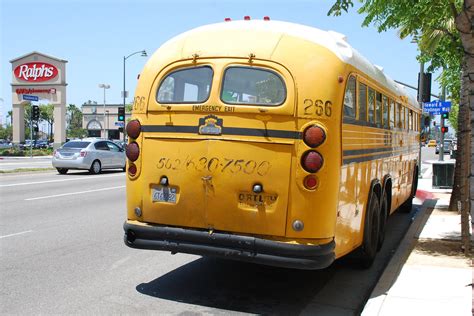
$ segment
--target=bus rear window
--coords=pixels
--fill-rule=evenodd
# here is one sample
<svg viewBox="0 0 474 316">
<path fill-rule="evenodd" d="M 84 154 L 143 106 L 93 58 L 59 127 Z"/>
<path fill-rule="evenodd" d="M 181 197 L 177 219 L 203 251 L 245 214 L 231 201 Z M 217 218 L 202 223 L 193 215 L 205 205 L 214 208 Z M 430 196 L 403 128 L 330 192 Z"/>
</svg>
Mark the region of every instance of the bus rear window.
<svg viewBox="0 0 474 316">
<path fill-rule="evenodd" d="M 166 76 L 161 83 L 157 93 L 157 101 L 160 103 L 200 103 L 204 102 L 208 99 L 212 82 L 213 72 L 212 68 L 208 66 L 191 68 L 174 71 Z"/>
<path fill-rule="evenodd" d="M 261 69 L 242 67 L 231 67 L 226 69 L 223 81 L 223 87 L 221 93 L 221 100 L 225 103 L 231 104 L 275 106 L 280 105 L 286 100 L 286 88 L 282 79 L 279 75 L 272 71 Z"/>
</svg>

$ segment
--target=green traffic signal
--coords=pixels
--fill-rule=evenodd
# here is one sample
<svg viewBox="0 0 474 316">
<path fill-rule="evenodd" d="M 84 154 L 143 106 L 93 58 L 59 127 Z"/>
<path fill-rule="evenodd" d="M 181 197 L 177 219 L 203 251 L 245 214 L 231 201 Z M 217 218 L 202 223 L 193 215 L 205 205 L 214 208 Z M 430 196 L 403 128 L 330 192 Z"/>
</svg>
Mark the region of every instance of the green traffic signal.
<svg viewBox="0 0 474 316">
<path fill-rule="evenodd" d="M 441 115 L 442 119 L 448 119 L 449 117 L 449 112 L 443 112 Z"/>
</svg>

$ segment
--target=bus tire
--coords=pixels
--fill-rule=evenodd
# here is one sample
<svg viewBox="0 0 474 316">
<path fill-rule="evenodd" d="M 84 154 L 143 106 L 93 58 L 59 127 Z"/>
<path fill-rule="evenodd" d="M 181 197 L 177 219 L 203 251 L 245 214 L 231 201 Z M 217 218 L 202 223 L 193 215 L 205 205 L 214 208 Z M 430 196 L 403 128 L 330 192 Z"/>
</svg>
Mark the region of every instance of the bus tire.
<svg viewBox="0 0 474 316">
<path fill-rule="evenodd" d="M 388 204 L 388 198 L 387 193 L 388 192 L 384 191 L 381 201 L 380 209 L 379 228 L 379 236 L 378 240 L 377 251 L 379 251 L 382 247 L 385 238 L 386 224 L 388 216 L 388 209 L 389 211 Z"/>
<path fill-rule="evenodd" d="M 410 195 L 408 198 L 399 208 L 402 212 L 407 213 L 411 212 L 413 205 L 413 199 L 416 195 L 417 188 L 418 184 L 418 166 L 415 166 L 412 183 L 412 187 Z"/>
<path fill-rule="evenodd" d="M 378 247 L 379 242 L 380 222 L 380 205 L 378 196 L 372 191 L 364 221 L 364 229 L 363 242 L 359 252 L 359 262 L 361 267 L 367 269 L 372 265 L 376 255 Z"/>
</svg>

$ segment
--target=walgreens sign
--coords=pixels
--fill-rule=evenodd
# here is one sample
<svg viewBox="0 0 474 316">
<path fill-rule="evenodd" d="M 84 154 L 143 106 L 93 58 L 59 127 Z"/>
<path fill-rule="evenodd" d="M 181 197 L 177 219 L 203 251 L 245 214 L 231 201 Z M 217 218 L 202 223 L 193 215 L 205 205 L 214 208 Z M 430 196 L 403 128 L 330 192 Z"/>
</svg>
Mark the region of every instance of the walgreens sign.
<svg viewBox="0 0 474 316">
<path fill-rule="evenodd" d="M 32 82 L 39 82 L 46 81 L 50 80 L 54 78 L 58 75 L 58 69 L 54 66 L 50 64 L 41 62 L 31 62 L 29 63 L 25 63 L 18 66 L 14 69 L 14 73 L 15 77 L 23 81 Z"/>
</svg>

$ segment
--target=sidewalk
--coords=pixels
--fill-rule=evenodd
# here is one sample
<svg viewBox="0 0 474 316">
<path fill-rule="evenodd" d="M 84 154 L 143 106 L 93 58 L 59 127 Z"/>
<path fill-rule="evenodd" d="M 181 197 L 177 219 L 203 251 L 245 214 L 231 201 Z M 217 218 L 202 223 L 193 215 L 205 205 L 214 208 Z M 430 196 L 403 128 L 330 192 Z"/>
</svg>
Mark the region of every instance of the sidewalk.
<svg viewBox="0 0 474 316">
<path fill-rule="evenodd" d="M 424 179 L 420 179 L 417 197 L 421 198 L 424 202 L 413 223 L 374 289 L 362 313 L 363 316 L 416 315 L 451 315 L 462 316 L 473 315 L 473 293 L 472 289 L 473 277 L 471 259 L 465 257 L 461 249 L 461 232 L 460 215 L 456 212 L 447 211 L 451 190 L 435 190 L 431 188 L 431 177 L 427 178 L 425 173 Z"/>
</svg>

